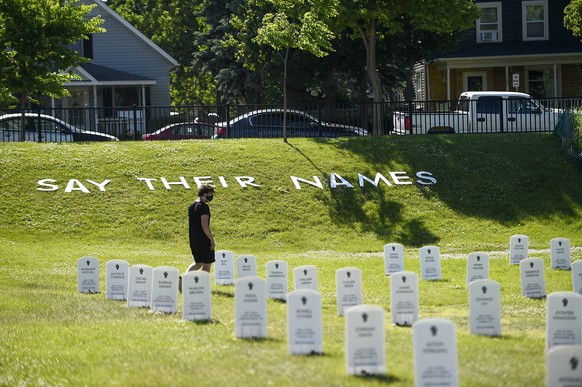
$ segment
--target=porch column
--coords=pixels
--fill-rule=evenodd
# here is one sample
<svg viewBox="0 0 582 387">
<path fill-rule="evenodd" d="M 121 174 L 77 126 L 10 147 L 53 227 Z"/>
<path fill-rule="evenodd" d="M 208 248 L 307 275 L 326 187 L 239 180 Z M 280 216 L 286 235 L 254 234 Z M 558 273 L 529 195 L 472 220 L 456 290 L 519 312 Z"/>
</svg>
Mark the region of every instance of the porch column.
<svg viewBox="0 0 582 387">
<path fill-rule="evenodd" d="M 505 82 L 506 86 L 505 87 L 506 91 L 509 91 L 509 66 L 506 65 L 505 68 Z"/>
<path fill-rule="evenodd" d="M 429 73 L 429 69 L 428 64 L 425 60 L 424 63 L 424 72 L 425 76 L 424 83 L 424 89 L 425 91 L 424 100 L 430 100 L 430 84 L 429 79 L 430 81 Z"/>
<path fill-rule="evenodd" d="M 98 108 L 97 95 L 97 86 L 95 85 L 93 85 L 93 103 L 95 123 L 95 131 L 99 131 L 99 116 L 97 106 Z"/>
<path fill-rule="evenodd" d="M 554 87 L 554 97 L 558 97 L 558 78 L 557 69 L 557 65 L 555 62 L 553 65 L 553 69 Z"/>
<path fill-rule="evenodd" d="M 451 93 L 450 76 L 450 69 L 447 65 L 447 99 L 450 100 L 451 100 Z"/>
</svg>

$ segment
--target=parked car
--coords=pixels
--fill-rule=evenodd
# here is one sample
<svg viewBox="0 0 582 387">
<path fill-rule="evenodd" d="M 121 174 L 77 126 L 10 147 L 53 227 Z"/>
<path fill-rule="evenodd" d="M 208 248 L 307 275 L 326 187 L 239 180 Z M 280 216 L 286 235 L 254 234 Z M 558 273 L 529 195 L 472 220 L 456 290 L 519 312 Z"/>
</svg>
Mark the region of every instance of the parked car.
<svg viewBox="0 0 582 387">
<path fill-rule="evenodd" d="M 400 112 L 395 112 L 393 116 L 394 134 L 469 133 L 511 132 L 533 131 L 537 132 L 552 131 L 564 110 L 545 107 L 541 102 L 524 93 L 501 91 L 482 91 L 480 92 L 464 92 L 459 96 L 457 111 L 427 112 Z"/>
<path fill-rule="evenodd" d="M 25 141 L 44 142 L 69 142 L 92 141 L 120 141 L 117 137 L 102 133 L 82 130 L 75 127 L 55 117 L 46 114 L 30 113 L 25 113 Z M 22 113 L 15 113 L 0 116 L 0 142 L 17 142 L 21 140 L 22 117 Z"/>
<path fill-rule="evenodd" d="M 190 122 L 174 123 L 166 126 L 154 132 L 143 135 L 142 140 L 180 140 L 203 139 L 210 139 L 215 136 L 219 136 L 223 134 L 224 129 L 213 124 L 194 121 Z"/>
<path fill-rule="evenodd" d="M 222 135 L 216 136 L 214 138 L 225 137 L 237 138 L 246 137 L 283 137 L 283 123 L 284 109 L 266 109 L 247 113 L 237 117 L 228 122 L 218 123 L 217 125 L 223 128 L 227 128 Z M 304 112 L 295 110 L 286 110 L 286 133 L 288 137 L 331 137 L 360 136 L 369 134 L 366 130 L 358 127 L 340 124 L 330 123 L 320 121 L 316 118 Z"/>
</svg>

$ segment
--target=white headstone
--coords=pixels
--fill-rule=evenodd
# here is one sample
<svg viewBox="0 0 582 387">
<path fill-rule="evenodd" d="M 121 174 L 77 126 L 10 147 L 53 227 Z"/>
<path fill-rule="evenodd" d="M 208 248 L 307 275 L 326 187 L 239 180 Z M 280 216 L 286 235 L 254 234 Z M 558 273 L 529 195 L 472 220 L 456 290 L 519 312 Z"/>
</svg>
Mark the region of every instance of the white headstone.
<svg viewBox="0 0 582 387">
<path fill-rule="evenodd" d="M 303 289 L 310 289 L 318 291 L 318 283 L 317 268 L 312 265 L 306 265 L 295 268 L 293 272 L 294 282 L 294 290 Z"/>
<path fill-rule="evenodd" d="M 214 270 L 215 284 L 222 285 L 230 285 L 234 284 L 234 253 L 230 251 L 224 250 L 220 250 L 215 252 L 215 259 Z"/>
<path fill-rule="evenodd" d="M 555 347 L 549 350 L 546 355 L 546 387 L 582 387 L 582 346 L 577 345 L 575 346 L 561 346 Z"/>
<path fill-rule="evenodd" d="M 323 353 L 322 314 L 322 299 L 320 293 L 309 289 L 301 289 L 290 292 L 287 297 L 287 325 L 288 353 L 298 355 L 318 354 Z"/>
<path fill-rule="evenodd" d="M 236 258 L 237 278 L 242 278 L 248 276 L 256 277 L 257 275 L 256 256 L 248 255 L 242 255 Z"/>
<path fill-rule="evenodd" d="M 153 275 L 151 297 L 151 303 L 150 307 L 153 312 L 173 313 L 177 313 L 178 290 L 179 274 L 178 269 L 167 266 L 161 266 L 153 269 Z"/>
<path fill-rule="evenodd" d="M 419 314 L 419 301 L 418 274 L 411 272 L 403 271 L 391 275 L 390 282 L 390 300 L 391 318 L 392 324 L 400 326 L 412 326 L 418 320 Z"/>
<path fill-rule="evenodd" d="M 124 260 L 111 260 L 106 263 L 106 298 L 114 300 L 126 300 L 127 298 L 128 277 L 129 267 L 128 262 Z"/>
<path fill-rule="evenodd" d="M 384 254 L 385 274 L 388 275 L 405 270 L 404 265 L 404 248 L 402 244 L 396 243 L 391 243 L 384 245 Z"/>
<path fill-rule="evenodd" d="M 273 299 L 286 300 L 288 289 L 288 266 L 287 262 L 280 260 L 275 260 L 267 262 L 266 267 L 267 291 L 267 297 Z"/>
<path fill-rule="evenodd" d="M 442 278 L 440 251 L 438 247 L 434 246 L 425 246 L 420 249 L 420 264 L 422 279 L 425 280 L 441 280 Z"/>
<path fill-rule="evenodd" d="M 469 302 L 470 330 L 471 334 L 487 336 L 501 336 L 501 304 L 500 285 L 498 282 L 488 279 L 480 279 L 471 282 L 469 286 Z"/>
<path fill-rule="evenodd" d="M 528 258 L 528 244 L 529 240 L 527 236 L 519 234 L 518 235 L 514 235 L 510 237 L 510 264 L 519 264 L 523 260 Z"/>
<path fill-rule="evenodd" d="M 572 292 L 556 292 L 550 294 L 547 299 L 546 330 L 546 349 L 561 345 L 582 345 L 582 295 Z"/>
<path fill-rule="evenodd" d="M 454 323 L 448 320 L 439 318 L 419 320 L 413 326 L 413 343 L 415 378 L 415 386 L 421 386 L 426 387 L 431 386 L 454 387 L 459 387 L 457 343 Z"/>
<path fill-rule="evenodd" d="M 256 277 L 245 277 L 235 281 L 235 336 L 238 338 L 265 338 L 267 335 L 267 308 L 266 285 L 266 280 Z"/>
<path fill-rule="evenodd" d="M 99 270 L 99 262 L 98 258 L 94 257 L 85 256 L 80 258 L 77 260 L 78 276 L 78 293 L 100 293 Z"/>
<path fill-rule="evenodd" d="M 128 307 L 150 307 L 153 275 L 153 269 L 151 266 L 139 264 L 140 265 L 134 265 L 129 268 L 128 283 L 128 293 L 127 302 Z"/>
<path fill-rule="evenodd" d="M 468 287 L 471 281 L 482 279 L 489 279 L 489 269 L 490 257 L 488 253 L 482 252 L 474 252 L 467 255 L 467 279 L 466 286 Z"/>
<path fill-rule="evenodd" d="M 347 308 L 362 304 L 362 274 L 361 270 L 353 267 L 349 267 L 345 268 L 339 269 L 336 272 L 336 292 L 337 316 L 343 316 Z"/>
<path fill-rule="evenodd" d="M 552 269 L 571 270 L 570 257 L 570 240 L 566 238 L 553 238 L 550 242 Z"/>
<path fill-rule="evenodd" d="M 540 258 L 528 258 L 523 260 L 519 263 L 520 267 L 521 279 L 522 296 L 530 298 L 544 298 L 546 295 L 545 283 L 544 264 L 543 260 Z"/>
<path fill-rule="evenodd" d="M 571 264 L 573 290 L 575 293 L 582 294 L 582 260 L 577 260 Z"/>
<path fill-rule="evenodd" d="M 182 319 L 190 321 L 198 321 L 211 320 L 211 278 L 210 274 L 204 271 L 189 271 L 182 276 Z"/>
<path fill-rule="evenodd" d="M 346 350 L 345 350 L 347 373 L 354 375 L 385 374 L 386 370 L 385 327 L 385 313 L 383 309 L 377 306 L 365 305 L 360 305 L 348 309 L 345 314 Z"/>
</svg>

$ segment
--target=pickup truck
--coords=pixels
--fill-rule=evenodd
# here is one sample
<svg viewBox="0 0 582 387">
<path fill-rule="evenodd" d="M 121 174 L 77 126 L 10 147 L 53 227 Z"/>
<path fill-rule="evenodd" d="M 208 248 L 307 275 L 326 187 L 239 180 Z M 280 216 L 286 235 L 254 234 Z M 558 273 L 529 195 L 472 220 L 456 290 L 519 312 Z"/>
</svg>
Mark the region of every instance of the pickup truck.
<svg viewBox="0 0 582 387">
<path fill-rule="evenodd" d="M 518 132 L 525 131 L 544 132 L 553 130 L 563 110 L 547 108 L 527 94 L 516 92 L 487 91 L 479 92 L 463 92 L 460 96 L 454 111 L 440 111 L 436 112 L 418 111 L 412 109 L 402 112 L 394 112 L 393 119 L 393 134 L 465 133 Z"/>
</svg>

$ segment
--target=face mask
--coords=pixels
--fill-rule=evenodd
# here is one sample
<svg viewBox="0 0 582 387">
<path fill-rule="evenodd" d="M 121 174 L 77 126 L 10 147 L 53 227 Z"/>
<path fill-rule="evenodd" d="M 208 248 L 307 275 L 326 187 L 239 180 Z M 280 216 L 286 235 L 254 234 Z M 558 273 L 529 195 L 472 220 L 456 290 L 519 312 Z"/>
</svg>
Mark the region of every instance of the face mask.
<svg viewBox="0 0 582 387">
<path fill-rule="evenodd" d="M 207 202 L 211 202 L 212 201 L 214 196 L 212 195 L 207 194 L 205 199 L 206 199 Z"/>
</svg>

